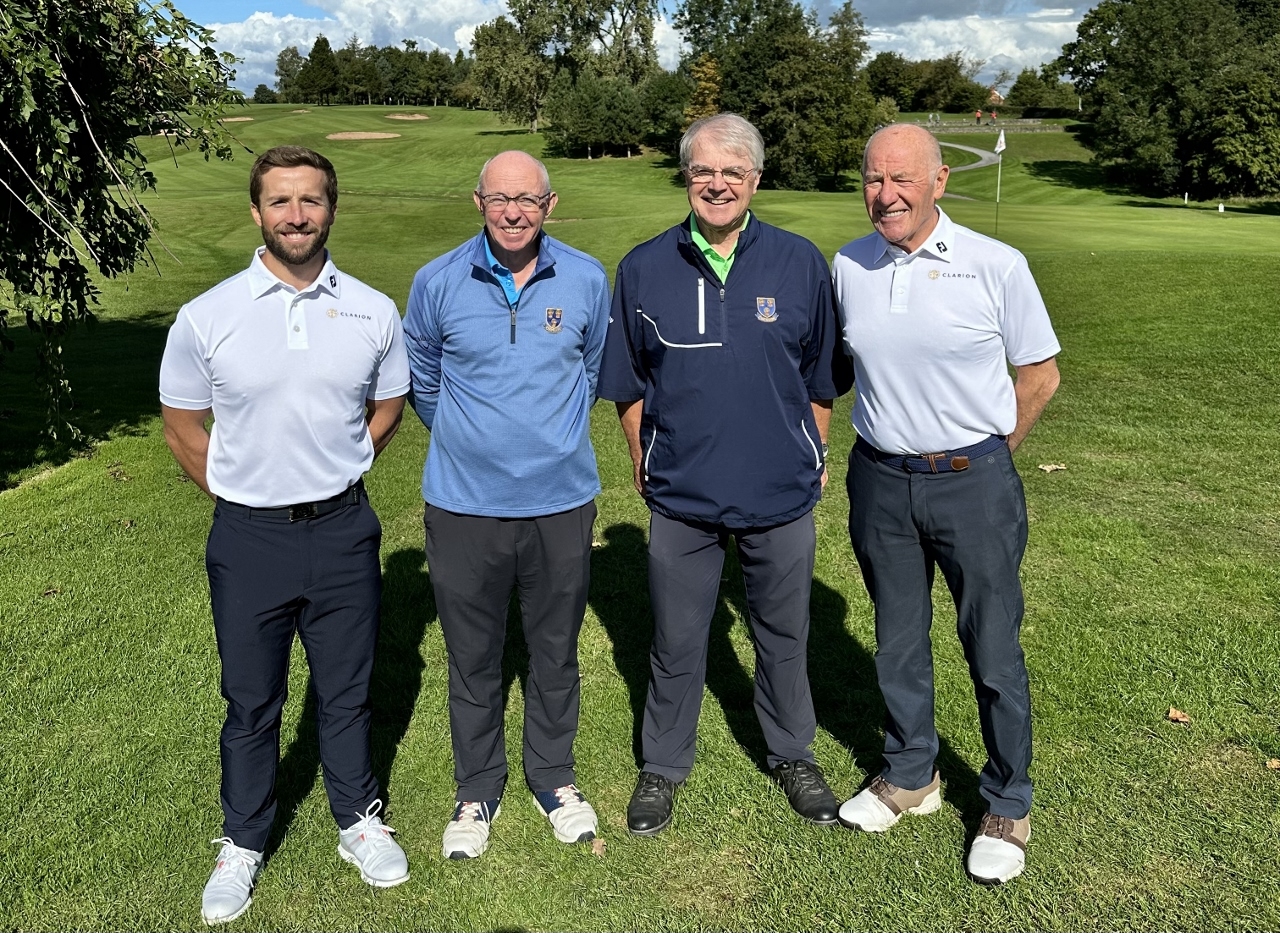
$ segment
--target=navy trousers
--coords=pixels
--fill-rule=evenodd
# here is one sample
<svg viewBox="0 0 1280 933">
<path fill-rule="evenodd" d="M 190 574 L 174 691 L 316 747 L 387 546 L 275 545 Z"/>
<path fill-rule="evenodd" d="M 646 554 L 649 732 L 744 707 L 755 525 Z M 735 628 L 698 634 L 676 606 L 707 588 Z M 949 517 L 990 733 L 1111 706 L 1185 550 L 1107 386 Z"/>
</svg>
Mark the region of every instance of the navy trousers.
<svg viewBox="0 0 1280 933">
<path fill-rule="evenodd" d="M 930 637 L 934 567 L 940 568 L 956 604 L 958 633 L 975 687 L 981 727 L 988 758 L 978 780 L 991 813 L 1016 819 L 1028 815 L 1033 789 L 1028 773 L 1032 751 L 1029 683 L 1019 633 L 1024 607 L 1019 569 L 1027 541 L 1027 518 L 1022 484 L 1006 446 L 972 459 L 967 471 L 914 474 L 878 461 L 861 440 L 849 457 L 850 538 L 875 612 L 877 674 L 886 707 L 884 778 L 897 786 L 916 790 L 930 782 L 940 742 L 934 724 L 933 662 Z"/>
<path fill-rule="evenodd" d="M 706 675 L 708 644 L 726 548 L 733 537 L 744 576 L 750 627 L 756 651 L 755 707 L 767 745 L 769 768 L 788 760 L 814 760 L 811 748 L 817 727 L 807 670 L 807 644 L 816 537 L 812 511 L 782 526 L 732 531 L 721 526 L 687 523 L 651 513 L 649 552 L 649 582 L 654 621 L 650 682 L 642 727 L 643 768 L 678 782 L 688 777 L 694 763 L 697 727 Z"/>
<path fill-rule="evenodd" d="M 502 662 L 511 593 L 518 593 L 524 634 L 530 660 L 525 692 L 523 759 L 526 779 L 533 792 L 547 791 L 576 782 L 573 744 L 578 727 L 580 686 L 577 645 L 587 603 L 595 503 L 591 502 L 565 512 L 530 518 L 500 518 L 456 514 L 428 504 L 425 511 L 426 555 L 449 662 L 449 710 L 458 801 L 483 801 L 502 797 L 508 773 L 503 722 Z"/>
<path fill-rule="evenodd" d="M 278 762 L 282 711 L 286 699 L 290 653 L 295 631 L 305 649 L 316 701 L 321 765 L 331 811 L 341 829 L 355 824 L 380 792 L 370 759 L 370 683 L 379 624 L 381 586 L 379 521 L 362 492 L 357 502 L 319 517 L 291 523 L 288 518 L 218 500 L 206 552 L 213 616 L 222 670 L 221 688 L 228 707 L 221 737 L 223 832 L 240 847 L 263 850 L 277 810 L 274 788 Z"/>
</svg>

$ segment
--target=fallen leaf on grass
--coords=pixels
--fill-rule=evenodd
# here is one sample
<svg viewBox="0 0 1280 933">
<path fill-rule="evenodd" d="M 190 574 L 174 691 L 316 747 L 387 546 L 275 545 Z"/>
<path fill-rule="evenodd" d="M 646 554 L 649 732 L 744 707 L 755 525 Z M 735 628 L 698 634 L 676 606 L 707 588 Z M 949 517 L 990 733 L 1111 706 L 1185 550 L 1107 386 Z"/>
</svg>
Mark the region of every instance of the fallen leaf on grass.
<svg viewBox="0 0 1280 933">
<path fill-rule="evenodd" d="M 1166 717 L 1168 721 L 1183 724 L 1191 724 L 1191 718 L 1188 714 L 1171 706 L 1168 711 Z"/>
<path fill-rule="evenodd" d="M 130 519 L 122 519 L 120 522 L 121 526 L 127 529 L 133 528 L 135 524 L 134 520 Z"/>
<path fill-rule="evenodd" d="M 1266 767 L 1271 770 L 1280 770 L 1280 759 L 1273 758 L 1266 761 Z"/>
<path fill-rule="evenodd" d="M 127 481 L 132 478 L 125 472 L 122 461 L 115 461 L 108 466 L 107 471 L 108 475 L 118 481 Z"/>
<path fill-rule="evenodd" d="M 1058 464 L 1051 463 L 1047 464 L 1041 464 L 1037 467 L 1043 472 L 1050 473 L 1060 471 L 1065 471 L 1067 468 L 1065 464 Z"/>
<path fill-rule="evenodd" d="M 192 481 L 188 475 L 184 472 L 180 472 L 177 477 L 179 482 L 186 483 L 191 483 Z"/>
<path fill-rule="evenodd" d="M 49 597 L 57 595 L 61 592 L 57 587 L 48 587 L 42 594 L 43 597 Z"/>
<path fill-rule="evenodd" d="M 603 547 L 603 543 L 597 540 L 593 540 L 591 543 L 591 549 L 599 549 Z"/>
<path fill-rule="evenodd" d="M 606 841 L 602 838 L 597 837 L 592 841 L 591 850 L 592 854 L 597 857 L 603 857 L 606 850 Z"/>
</svg>

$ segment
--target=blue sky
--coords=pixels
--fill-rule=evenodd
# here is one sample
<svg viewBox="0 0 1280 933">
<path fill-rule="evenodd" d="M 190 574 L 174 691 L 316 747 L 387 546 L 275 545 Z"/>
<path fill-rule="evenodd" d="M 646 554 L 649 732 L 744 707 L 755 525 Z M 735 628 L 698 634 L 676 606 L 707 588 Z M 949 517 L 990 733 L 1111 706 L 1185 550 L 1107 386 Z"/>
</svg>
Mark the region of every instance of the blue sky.
<svg viewBox="0 0 1280 933">
<path fill-rule="evenodd" d="M 388 45 L 411 37 L 423 48 L 440 47 L 451 51 L 468 46 L 475 26 L 504 12 L 503 0 L 316 0 L 176 0 L 178 8 L 195 20 L 215 29 L 218 47 L 245 59 L 238 69 L 236 85 L 249 91 L 260 82 L 272 85 L 275 56 L 286 45 L 297 45 L 304 55 L 320 32 L 338 46 L 354 33 L 366 44 Z M 1076 25 L 1089 5 L 1070 6 L 1062 0 L 854 0 L 868 26 L 873 51 L 896 50 L 912 58 L 932 58 L 960 49 L 970 57 L 987 61 L 982 76 L 989 77 L 999 69 L 1034 66 L 1055 57 L 1062 44 L 1074 37 Z M 680 40 L 665 14 L 654 30 L 663 64 L 672 67 L 680 54 Z M 836 4 L 830 0 L 816 0 L 819 13 L 828 12 Z"/>
</svg>

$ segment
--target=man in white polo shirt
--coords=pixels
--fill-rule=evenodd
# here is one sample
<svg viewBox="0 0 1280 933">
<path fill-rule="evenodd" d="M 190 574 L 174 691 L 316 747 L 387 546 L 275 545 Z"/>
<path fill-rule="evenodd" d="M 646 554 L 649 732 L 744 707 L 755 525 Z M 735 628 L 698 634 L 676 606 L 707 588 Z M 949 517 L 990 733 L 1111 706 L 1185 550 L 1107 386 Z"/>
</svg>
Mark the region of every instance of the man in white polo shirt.
<svg viewBox="0 0 1280 933">
<path fill-rule="evenodd" d="M 206 560 L 227 711 L 221 735 L 223 832 L 218 860 L 203 893 L 202 916 L 207 924 L 232 921 L 248 908 L 276 810 L 274 787 L 292 641 L 296 631 L 306 651 L 316 702 L 324 783 L 339 832 L 338 852 L 371 886 L 390 887 L 408 879 L 407 859 L 378 815 L 383 803 L 371 765 L 369 688 L 379 624 L 381 528 L 364 491 L 362 476 L 398 429 L 410 379 L 400 318 L 392 300 L 336 269 L 324 247 L 337 205 L 336 173 L 328 159 L 300 146 L 271 148 L 255 161 L 250 177 L 251 212 L 265 239 L 248 268 L 183 306 L 170 331 L 161 369 L 160 388 L 166 440 L 186 474 L 216 501 Z"/>
<path fill-rule="evenodd" d="M 1029 686 L 1019 635 L 1024 606 L 1018 571 L 1027 540 L 1026 501 L 1010 453 L 1026 437 L 1059 384 L 1055 357 L 1060 348 L 1027 262 L 1017 250 L 954 223 L 937 206 L 949 173 L 934 137 L 920 126 L 894 125 L 876 132 L 866 147 L 863 164 L 864 201 L 876 232 L 843 246 L 832 263 L 846 346 L 854 361 L 857 397 L 851 420 L 859 436 L 849 461 L 850 538 L 875 610 L 877 675 L 886 706 L 885 769 L 869 786 L 839 809 L 843 824 L 874 833 L 887 830 L 904 814 L 926 814 L 940 809 L 930 629 L 933 568 L 940 568 L 957 605 L 959 635 L 973 676 L 983 737 L 989 756 L 978 782 L 988 807 L 970 851 L 966 869 L 980 883 L 1001 883 L 1022 872 L 1029 833 L 1031 729 Z"/>
</svg>

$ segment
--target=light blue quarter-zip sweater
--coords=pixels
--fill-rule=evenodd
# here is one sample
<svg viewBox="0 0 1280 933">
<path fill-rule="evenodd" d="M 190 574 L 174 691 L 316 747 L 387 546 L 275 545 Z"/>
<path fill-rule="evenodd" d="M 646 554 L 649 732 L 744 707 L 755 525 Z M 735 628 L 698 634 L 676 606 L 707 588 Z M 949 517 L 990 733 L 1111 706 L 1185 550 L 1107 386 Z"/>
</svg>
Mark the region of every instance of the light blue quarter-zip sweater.
<svg viewBox="0 0 1280 933">
<path fill-rule="evenodd" d="M 483 229 L 478 236 L 423 267 L 414 278 L 404 323 L 412 380 L 410 403 L 432 434 L 422 484 L 423 499 L 439 508 L 463 514 L 513 518 L 553 514 L 583 505 L 601 491 L 588 429 L 609 317 L 609 287 L 603 266 L 593 258 L 542 233 L 535 270 L 512 304 L 490 262 Z"/>
</svg>

